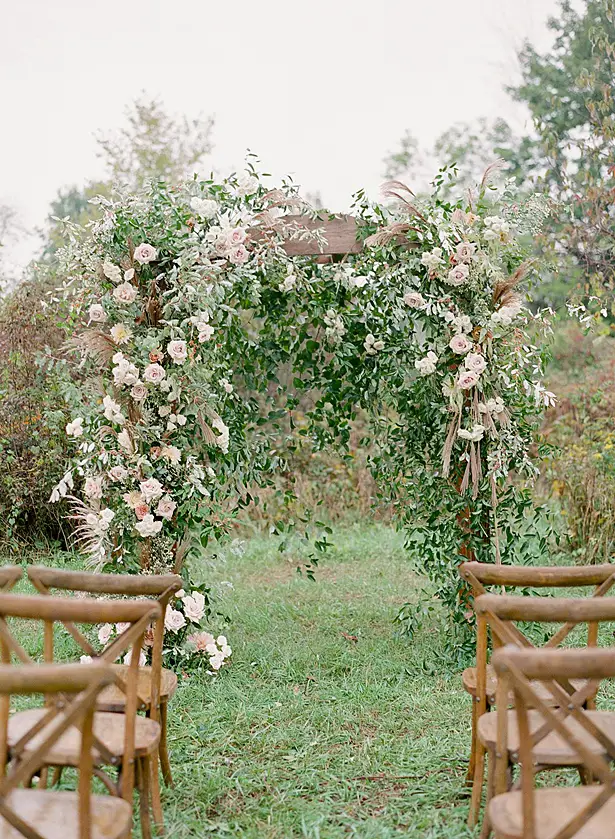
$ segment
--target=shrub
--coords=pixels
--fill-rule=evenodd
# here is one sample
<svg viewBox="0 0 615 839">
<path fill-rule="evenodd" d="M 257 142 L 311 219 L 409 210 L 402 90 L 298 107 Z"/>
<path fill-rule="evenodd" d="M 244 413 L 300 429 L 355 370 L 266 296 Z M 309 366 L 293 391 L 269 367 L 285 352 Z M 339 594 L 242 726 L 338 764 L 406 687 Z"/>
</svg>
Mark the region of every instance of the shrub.
<svg viewBox="0 0 615 839">
<path fill-rule="evenodd" d="M 561 506 L 567 526 L 567 537 L 570 547 L 580 562 L 590 563 L 608 561 L 615 550 L 615 341 L 610 337 L 593 338 L 583 335 L 578 327 L 569 326 L 559 331 L 550 386 L 558 394 L 558 403 L 548 414 L 545 430 L 545 439 L 559 449 L 547 462 L 547 472 L 551 491 Z"/>
<path fill-rule="evenodd" d="M 64 339 L 61 312 L 53 306 L 42 307 L 47 290 L 44 280 L 32 279 L 25 282 L 0 303 L 0 464 L 0 537 L 11 547 L 19 540 L 45 539 L 62 537 L 61 511 L 47 504 L 51 489 L 61 475 L 66 456 L 63 430 L 65 422 L 59 385 L 55 375 L 49 372 L 40 359 L 45 347 L 58 348 Z"/>
</svg>

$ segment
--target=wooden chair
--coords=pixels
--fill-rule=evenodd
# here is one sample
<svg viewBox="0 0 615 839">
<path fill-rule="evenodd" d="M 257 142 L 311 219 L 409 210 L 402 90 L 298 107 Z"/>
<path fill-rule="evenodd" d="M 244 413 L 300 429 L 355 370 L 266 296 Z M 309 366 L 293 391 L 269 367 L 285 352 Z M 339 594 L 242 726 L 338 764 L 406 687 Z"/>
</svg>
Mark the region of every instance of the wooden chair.
<svg viewBox="0 0 615 839">
<path fill-rule="evenodd" d="M 130 663 L 122 678 L 112 667 L 116 682 L 125 693 L 125 714 L 96 711 L 93 720 L 94 765 L 92 771 L 105 785 L 112 794 L 122 798 L 131 805 L 135 783 L 139 794 L 142 830 L 145 839 L 151 837 L 150 800 L 156 824 L 162 826 L 162 816 L 157 766 L 160 726 L 157 721 L 137 716 L 139 660 L 145 634 L 153 622 L 163 620 L 159 603 L 147 600 L 104 601 L 87 598 L 65 598 L 0 594 L 0 648 L 3 663 L 9 663 L 13 654 L 22 664 L 33 664 L 31 658 L 9 628 L 7 618 L 38 620 L 44 623 L 44 650 L 46 662 L 52 661 L 54 652 L 54 624 L 60 623 L 67 627 L 78 643 L 84 636 L 75 624 L 121 623 L 124 627 L 98 661 L 108 666 L 115 661 L 118 655 L 130 652 Z M 9 718 L 7 736 L 9 758 L 14 761 L 27 761 L 29 766 L 35 764 L 31 758 L 52 725 L 58 696 L 47 696 L 45 706 L 15 713 Z M 45 761 L 36 768 L 41 780 L 40 787 L 45 788 L 48 767 L 79 766 L 81 751 L 81 736 L 73 727 L 65 731 L 46 752 Z M 115 767 L 119 773 L 117 780 L 104 771 L 104 767 Z"/>
<path fill-rule="evenodd" d="M 60 570 L 39 566 L 32 566 L 28 568 L 28 578 L 40 593 L 48 595 L 52 589 L 99 595 L 110 595 L 134 597 L 156 597 L 161 607 L 163 617 L 171 597 L 184 585 L 178 575 L 145 575 L 133 576 L 117 574 L 100 574 Z M 151 666 L 139 667 L 138 685 L 139 709 L 144 710 L 149 717 L 160 722 L 161 732 L 159 755 L 164 780 L 168 787 L 172 785 L 172 776 L 168 750 L 168 703 L 177 689 L 177 676 L 173 671 L 162 668 L 162 655 L 164 639 L 164 621 L 158 621 L 151 646 Z M 124 712 L 125 696 L 117 684 L 106 689 L 99 698 L 99 709 L 112 712 Z M 86 654 L 95 657 L 97 653 L 85 638 L 80 640 Z M 122 665 L 115 665 L 120 673 L 126 668 Z"/>
<path fill-rule="evenodd" d="M 0 592 L 9 592 L 21 578 L 23 573 L 21 566 L 6 566 L 0 569 Z"/>
<path fill-rule="evenodd" d="M 503 698 L 498 707 L 498 756 L 495 772 L 495 794 L 488 806 L 488 818 L 498 839 L 612 839 L 615 835 L 615 774 L 609 765 L 615 758 L 615 733 L 597 726 L 592 712 L 582 708 L 585 691 L 575 691 L 572 680 L 598 680 L 615 677 L 615 649 L 533 650 L 506 647 L 494 653 L 493 664 Z M 536 751 L 555 734 L 597 781 L 598 785 L 547 787 L 535 789 Z M 519 733 L 520 784 L 513 790 L 506 790 L 506 758 L 509 742 L 510 713 L 504 710 L 504 698 L 510 689 L 514 696 L 516 729 Z M 558 700 L 558 706 L 545 702 L 535 687 L 539 683 Z M 540 726 L 535 726 L 531 715 L 540 715 Z"/>
<path fill-rule="evenodd" d="M 49 666 L 24 665 L 20 668 L 1 663 L 0 668 L 0 837 L 8 839 L 130 839 L 132 824 L 132 806 L 126 800 L 91 794 L 93 762 L 93 723 L 95 703 L 101 689 L 111 684 L 115 677 L 110 667 L 100 664 L 72 664 Z M 50 709 L 50 720 L 43 736 L 39 735 L 36 747 L 22 760 L 13 761 L 7 765 L 10 695 L 42 694 L 62 696 L 62 702 Z M 80 738 L 78 792 L 19 789 L 47 758 L 59 740 L 69 729 L 78 730 Z"/>
<path fill-rule="evenodd" d="M 605 596 L 615 582 L 615 565 L 607 564 L 595 566 L 573 567 L 533 567 L 498 565 L 474 562 L 466 562 L 459 566 L 460 576 L 471 586 L 474 599 L 487 593 L 487 587 L 497 587 L 501 592 L 508 588 L 560 588 L 593 587 L 593 597 Z M 473 791 L 468 823 L 472 828 L 477 822 L 484 779 L 484 753 L 481 758 L 477 729 L 479 713 L 491 710 L 495 703 L 497 688 L 497 680 L 493 669 L 487 660 L 487 643 L 486 624 L 482 635 L 477 622 L 477 665 L 464 670 L 462 676 L 463 687 L 472 698 L 472 724 L 470 757 L 467 778 L 472 785 Z M 589 626 L 587 642 L 589 646 L 595 646 L 597 626 Z M 547 646 L 557 646 L 565 636 L 548 641 Z M 526 647 L 528 641 L 518 632 L 518 643 Z M 588 697 L 588 707 L 592 707 L 593 697 Z M 479 670 L 484 678 L 479 687 Z"/>
<path fill-rule="evenodd" d="M 608 597 L 572 599 L 547 597 L 526 597 L 482 595 L 474 603 L 481 638 L 485 636 L 488 625 L 496 648 L 506 645 L 532 650 L 533 644 L 519 632 L 514 622 L 563 623 L 542 649 L 547 652 L 567 637 L 571 630 L 579 624 L 586 624 L 596 636 L 599 622 L 615 621 L 615 598 Z M 512 779 L 512 769 L 519 761 L 520 737 L 514 709 L 508 708 L 515 700 L 498 681 L 496 700 L 498 714 L 486 713 L 484 703 L 479 704 L 477 765 L 489 752 L 489 766 L 487 798 L 488 802 L 494 793 L 496 759 L 506 764 L 508 774 Z M 574 694 L 576 704 L 587 706 L 587 700 L 596 696 L 598 682 L 580 679 L 570 682 L 568 694 L 540 683 L 532 684 L 532 692 L 541 701 L 529 714 L 530 729 L 533 735 L 540 731 L 543 724 L 542 707 L 550 706 L 553 713 L 565 713 L 560 705 L 568 706 L 570 694 Z M 565 767 L 576 767 L 584 784 L 592 780 L 586 773 L 584 762 L 566 740 L 556 731 L 546 738 L 537 736 L 533 756 L 537 771 Z M 608 738 L 615 739 L 615 712 L 597 711 L 592 702 L 592 708 L 584 710 L 584 719 L 588 720 L 606 742 Z M 588 741 L 581 731 L 574 734 L 585 742 L 585 747 L 597 754 L 606 754 L 600 740 Z M 498 731 L 504 719 L 507 727 L 507 748 L 504 754 L 498 753 Z M 489 835 L 489 823 L 486 818 L 483 827 L 482 837 Z M 579 651 L 591 657 L 596 650 L 590 647 Z"/>
</svg>

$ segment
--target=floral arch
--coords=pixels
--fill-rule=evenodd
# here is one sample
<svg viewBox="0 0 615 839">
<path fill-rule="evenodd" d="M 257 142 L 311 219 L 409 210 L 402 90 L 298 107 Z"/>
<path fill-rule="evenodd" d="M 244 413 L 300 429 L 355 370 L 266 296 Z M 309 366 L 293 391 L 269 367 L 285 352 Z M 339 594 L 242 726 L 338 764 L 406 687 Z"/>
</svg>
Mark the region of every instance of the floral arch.
<svg viewBox="0 0 615 839">
<path fill-rule="evenodd" d="M 344 447 L 357 409 L 368 412 L 377 446 L 371 465 L 384 496 L 393 502 L 427 572 L 453 612 L 460 606 L 455 570 L 460 550 L 484 559 L 500 557 L 500 533 L 513 530 L 530 502 L 514 475 L 530 478 L 536 473 L 529 454 L 537 418 L 551 397 L 541 383 L 543 353 L 539 332 L 549 328 L 546 316 L 525 306 L 527 281 L 537 274 L 527 252 L 549 209 L 537 195 L 520 202 L 510 182 L 496 190 L 489 171 L 478 188 L 454 203 L 441 196 L 442 173 L 430 198 L 418 199 L 400 183 L 388 184 L 389 206 L 372 203 L 359 191 L 350 217 L 321 216 L 304 203 L 290 182 L 271 190 L 251 168 L 243 177 L 189 182 L 177 187 L 155 182 L 142 193 L 99 200 L 104 216 L 86 232 L 72 228 L 70 245 L 62 253 L 73 317 L 84 326 L 74 343 L 77 372 L 65 389 L 72 413 L 66 429 L 74 444 L 74 459 L 51 499 L 68 498 L 82 543 L 96 566 L 136 572 L 181 565 L 195 533 L 203 542 L 227 532 L 236 510 L 252 500 L 252 487 L 267 484 L 281 463 L 274 441 L 283 419 L 292 413 L 306 389 L 315 394 L 306 432 L 318 447 L 333 442 Z M 293 388 L 283 391 L 277 375 L 284 364 L 292 371 Z"/>
</svg>

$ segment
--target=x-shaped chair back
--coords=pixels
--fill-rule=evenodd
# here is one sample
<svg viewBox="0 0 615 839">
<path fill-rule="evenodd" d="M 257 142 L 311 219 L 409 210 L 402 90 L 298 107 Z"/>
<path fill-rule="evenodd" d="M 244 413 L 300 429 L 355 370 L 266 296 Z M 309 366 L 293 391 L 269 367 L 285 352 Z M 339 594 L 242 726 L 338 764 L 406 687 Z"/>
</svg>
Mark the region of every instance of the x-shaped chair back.
<svg viewBox="0 0 615 839">
<path fill-rule="evenodd" d="M 534 771 L 533 749 L 551 732 L 556 732 L 567 744 L 600 783 L 595 796 L 587 801 L 569 822 L 552 834 L 552 839 L 570 839 L 615 795 L 615 773 L 605 758 L 591 750 L 586 743 L 582 742 L 564 722 L 568 716 L 573 717 L 588 734 L 599 743 L 610 761 L 615 760 L 615 743 L 599 729 L 583 709 L 586 693 L 586 689 L 574 690 L 571 679 L 581 679 L 590 684 L 605 678 L 615 678 L 615 649 L 531 650 L 508 646 L 495 652 L 493 664 L 503 691 L 513 690 L 519 731 L 519 755 L 521 766 L 521 785 L 523 820 L 523 839 L 535 839 L 536 821 L 536 799 L 534 785 Z M 498 713 L 498 740 L 496 768 L 496 793 L 505 791 L 507 739 L 507 714 L 501 709 Z M 558 708 L 544 701 L 534 688 L 540 682 L 559 700 Z M 538 710 L 545 722 L 538 731 L 531 732 L 528 713 L 530 708 Z M 615 604 L 610 604 L 610 617 L 605 619 L 615 620 Z"/>
<path fill-rule="evenodd" d="M 116 574 L 101 574 L 61 570 L 40 566 L 28 567 L 28 578 L 41 594 L 50 595 L 54 589 L 76 593 L 104 596 L 155 597 L 164 616 L 171 597 L 184 585 L 180 576 L 174 575 L 143 575 L 135 576 Z M 150 717 L 157 720 L 160 695 L 160 685 L 162 669 L 162 655 L 164 639 L 164 620 L 156 621 L 153 634 L 150 685 L 151 704 Z M 64 626 L 87 655 L 112 664 L 122 651 L 119 636 L 102 652 L 96 651 L 85 636 L 69 621 Z M 53 662 L 53 627 L 45 624 L 45 659 Z M 138 695 L 138 707 L 146 706 L 146 698 Z M 123 680 L 118 673 L 118 683 Z"/>
<path fill-rule="evenodd" d="M 615 583 L 615 564 L 577 567 L 533 567 L 498 565 L 474 562 L 460 564 L 459 575 L 470 584 L 475 599 L 488 594 L 487 587 L 498 586 L 503 592 L 507 588 L 562 588 L 593 587 L 592 598 L 603 598 Z M 488 653 L 488 621 L 477 614 L 477 631 L 476 657 L 478 713 L 483 713 L 486 708 L 486 677 Z M 501 637 L 496 627 L 492 626 L 494 647 L 511 644 L 531 649 L 534 645 L 518 627 L 510 623 Z M 544 643 L 543 648 L 554 648 L 560 646 L 577 624 L 565 619 L 563 625 Z M 587 647 L 596 647 L 598 635 L 598 622 L 588 621 Z M 593 697 L 588 698 L 588 708 L 593 704 Z M 497 625 L 502 630 L 502 621 Z"/>
<path fill-rule="evenodd" d="M 78 813 L 79 839 L 91 839 L 91 782 L 93 766 L 93 718 L 97 695 L 106 686 L 114 682 L 114 674 L 109 666 L 102 664 L 28 665 L 19 667 L 2 664 L 0 668 L 0 750 L 2 758 L 0 765 L 0 815 L 17 831 L 27 839 L 44 839 L 32 824 L 24 820 L 30 813 L 18 813 L 10 799 L 12 792 L 31 777 L 45 761 L 46 756 L 57 741 L 71 727 L 77 727 L 81 733 L 81 745 L 79 759 Z M 63 707 L 57 709 L 53 725 L 47 728 L 44 736 L 38 739 L 37 747 L 22 761 L 13 761 L 7 766 L 6 762 L 10 708 L 10 696 L 15 695 L 48 694 L 53 693 L 66 697 Z"/>
<path fill-rule="evenodd" d="M 126 720 L 122 760 L 121 794 L 126 801 L 131 801 L 134 778 L 134 756 L 135 720 L 137 712 L 137 682 L 139 659 L 146 631 L 153 621 L 161 622 L 162 613 L 159 603 L 149 600 L 104 601 L 87 598 L 64 598 L 0 594 L 0 656 L 3 664 L 10 664 L 13 656 L 24 665 L 35 664 L 31 658 L 9 628 L 7 617 L 44 621 L 45 628 L 49 627 L 53 639 L 53 625 L 57 622 L 73 627 L 80 637 L 84 637 L 75 623 L 94 625 L 99 623 L 114 622 L 125 625 L 108 650 L 110 654 L 101 663 L 109 665 L 120 654 L 130 651 L 131 657 L 126 680 L 118 684 L 126 696 Z M 59 707 L 65 700 L 61 695 L 52 703 L 48 702 L 47 711 L 41 718 L 11 749 L 12 756 L 19 759 L 32 737 L 45 729 L 57 716 Z M 106 764 L 116 765 L 119 761 L 96 736 L 91 735 L 97 751 Z M 0 765 L 4 764 L 7 755 L 0 754 Z"/>
<path fill-rule="evenodd" d="M 0 592 L 9 592 L 21 578 L 23 573 L 21 566 L 7 566 L 0 569 Z"/>
</svg>

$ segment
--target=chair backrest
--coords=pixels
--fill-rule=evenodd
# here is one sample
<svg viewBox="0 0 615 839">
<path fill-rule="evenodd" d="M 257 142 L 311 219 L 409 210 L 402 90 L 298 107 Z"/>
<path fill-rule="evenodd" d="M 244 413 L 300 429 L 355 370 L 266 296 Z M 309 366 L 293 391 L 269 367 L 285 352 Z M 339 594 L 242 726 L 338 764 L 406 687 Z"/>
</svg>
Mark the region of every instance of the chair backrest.
<svg viewBox="0 0 615 839">
<path fill-rule="evenodd" d="M 53 637 L 53 625 L 58 622 L 73 627 L 78 637 L 84 637 L 75 624 L 95 624 L 113 622 L 122 624 L 122 628 L 108 650 L 107 658 L 100 657 L 101 663 L 108 665 L 121 653 L 130 652 L 130 662 L 125 680 L 119 681 L 116 673 L 114 679 L 126 696 L 126 718 L 123 749 L 121 788 L 122 797 L 131 802 L 134 777 L 135 720 L 138 706 L 137 685 L 139 658 L 146 631 L 153 622 L 161 620 L 162 614 L 160 606 L 157 602 L 149 600 L 106 601 L 89 598 L 65 598 L 0 594 L 0 658 L 2 663 L 10 664 L 14 656 L 21 664 L 30 665 L 34 662 L 10 628 L 6 618 L 18 618 L 27 620 L 42 621 Z M 96 736 L 91 735 L 97 750 L 106 763 L 117 764 L 118 760 Z M 57 702 L 48 703 L 48 710 L 37 727 L 39 731 L 57 715 Z M 12 754 L 18 758 L 26 744 L 23 738 L 12 749 Z M 45 660 L 49 664 L 48 649 L 45 649 Z M 0 754 L 0 773 L 3 762 Z M 65 701 L 60 695 L 59 702 Z"/>
<path fill-rule="evenodd" d="M 155 597 L 160 605 L 163 618 L 171 597 L 183 587 L 182 578 L 176 575 L 141 575 L 101 574 L 86 572 L 61 570 L 40 566 L 29 566 L 28 571 L 28 578 L 41 594 L 49 595 L 55 590 L 106 596 Z M 151 696 L 151 717 L 157 720 L 162 668 L 162 656 L 164 640 L 164 620 L 160 620 L 155 623 L 151 648 L 150 692 Z M 115 650 L 113 643 L 101 653 L 97 652 L 83 635 L 68 622 L 66 628 L 79 644 L 87 655 L 107 661 L 114 661 L 111 657 Z M 45 626 L 46 660 L 53 660 L 53 633 L 51 627 Z M 139 695 L 139 706 L 145 706 L 145 698 Z"/>
<path fill-rule="evenodd" d="M 505 696 L 512 689 L 518 724 L 523 826 L 523 839 L 536 839 L 536 798 L 534 790 L 534 749 L 550 732 L 556 732 L 601 784 L 596 791 L 567 823 L 561 826 L 559 818 L 550 834 L 551 839 L 571 839 L 615 795 L 615 775 L 609 762 L 615 760 L 615 742 L 599 729 L 583 709 L 584 690 L 575 690 L 571 683 L 573 679 L 580 679 L 588 683 L 615 676 L 615 649 L 576 649 L 566 650 L 524 649 L 508 646 L 493 653 L 493 665 L 498 677 L 498 688 Z M 505 791 L 508 747 L 508 716 L 505 702 L 498 704 L 497 734 L 494 808 L 497 803 L 497 795 Z M 581 740 L 565 722 L 569 715 L 590 735 L 590 742 Z M 538 710 L 544 720 L 539 730 L 531 731 L 528 713 L 530 708 Z M 536 689 L 536 683 L 543 685 L 558 700 L 556 709 L 545 700 Z M 589 614 L 594 618 L 595 610 L 586 613 L 575 605 L 570 614 L 570 619 Z M 591 738 L 597 742 L 608 760 L 590 748 Z M 508 614 L 517 614 L 516 604 L 506 606 Z M 610 609 L 610 619 L 615 619 L 615 604 Z"/>
<path fill-rule="evenodd" d="M 474 598 L 486 595 L 488 587 L 497 586 L 502 592 L 507 588 L 563 588 L 592 587 L 592 598 L 600 598 L 607 594 L 615 582 L 615 564 L 605 564 L 593 566 L 567 567 L 548 567 L 496 565 L 489 563 L 467 562 L 461 564 L 459 568 L 460 575 L 471 587 Z M 486 672 L 488 656 L 487 621 L 477 618 L 476 637 L 477 697 L 480 702 L 486 702 L 486 698 L 481 698 L 486 689 Z M 511 625 L 510 629 L 517 639 L 501 641 L 494 633 L 494 646 L 504 643 L 516 643 L 520 646 L 534 646 L 517 626 Z M 544 645 L 548 647 L 556 647 L 563 642 L 575 626 L 570 623 L 566 623 Z M 596 647 L 598 635 L 598 622 L 589 622 L 587 632 L 587 647 Z"/>
<path fill-rule="evenodd" d="M 10 591 L 21 578 L 23 573 L 21 566 L 6 566 L 1 568 L 0 569 L 0 591 Z"/>
<path fill-rule="evenodd" d="M 93 765 L 93 716 L 98 693 L 115 680 L 112 669 L 105 664 L 28 665 L 17 667 L 1 664 L 0 669 L 0 759 L 0 815 L 19 833 L 28 839 L 42 839 L 41 835 L 28 821 L 29 812 L 17 812 L 9 798 L 14 789 L 28 780 L 45 762 L 45 758 L 58 739 L 70 727 L 77 727 L 82 734 L 79 761 L 78 811 L 75 816 L 79 824 L 79 839 L 91 839 L 91 784 Z M 50 694 L 61 694 L 65 699 L 63 706 L 57 709 L 51 726 L 38 736 L 36 748 L 23 760 L 6 764 L 11 695 Z M 28 741 L 41 730 L 37 728 L 25 736 Z"/>
</svg>

